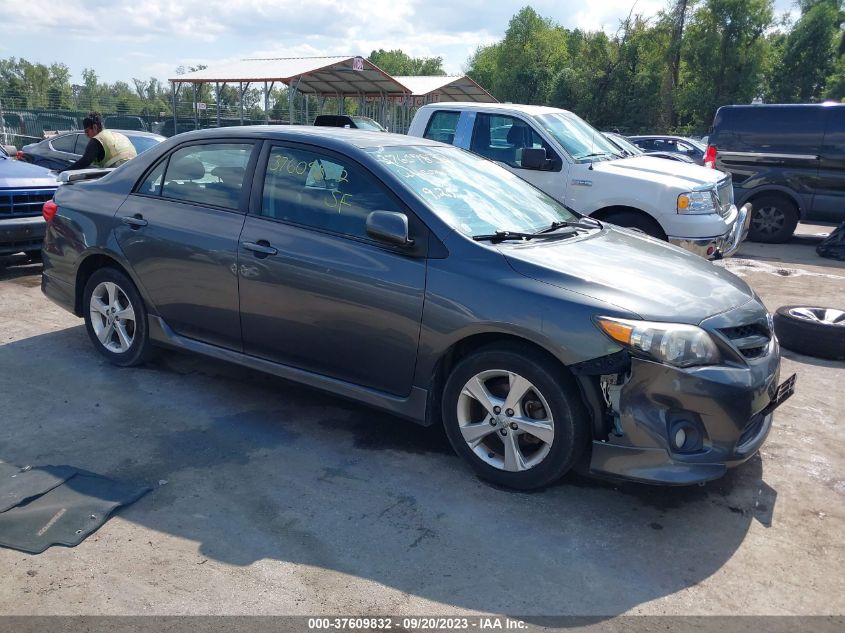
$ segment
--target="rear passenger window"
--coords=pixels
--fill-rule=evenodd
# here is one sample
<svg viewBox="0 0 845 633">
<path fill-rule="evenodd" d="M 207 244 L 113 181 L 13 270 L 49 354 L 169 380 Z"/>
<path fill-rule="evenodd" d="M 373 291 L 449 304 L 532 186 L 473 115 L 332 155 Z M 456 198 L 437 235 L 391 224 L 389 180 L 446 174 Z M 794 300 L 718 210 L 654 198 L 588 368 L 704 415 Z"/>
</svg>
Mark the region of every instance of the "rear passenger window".
<svg viewBox="0 0 845 633">
<path fill-rule="evenodd" d="M 265 176 L 261 213 L 265 217 L 349 236 L 369 239 L 366 230 L 366 219 L 370 212 L 378 210 L 393 211 L 398 207 L 384 186 L 365 170 L 340 158 L 325 156 L 315 152 L 285 147 L 274 147 L 270 153 Z"/>
<path fill-rule="evenodd" d="M 195 145 L 179 149 L 170 156 L 161 190 L 161 197 L 236 210 L 239 206 L 240 196 L 248 162 L 253 148 L 253 144 L 224 144 Z M 154 191 L 154 180 L 150 183 Z M 155 170 L 150 176 L 154 176 Z"/>
<path fill-rule="evenodd" d="M 455 133 L 460 116 L 460 112 L 448 111 L 436 111 L 429 121 L 424 137 L 433 140 L 449 144 L 453 144 Z"/>
<path fill-rule="evenodd" d="M 50 143 L 54 150 L 69 153 L 74 153 L 74 149 L 76 141 L 77 134 L 67 134 L 65 135 L 55 137 Z"/>
</svg>

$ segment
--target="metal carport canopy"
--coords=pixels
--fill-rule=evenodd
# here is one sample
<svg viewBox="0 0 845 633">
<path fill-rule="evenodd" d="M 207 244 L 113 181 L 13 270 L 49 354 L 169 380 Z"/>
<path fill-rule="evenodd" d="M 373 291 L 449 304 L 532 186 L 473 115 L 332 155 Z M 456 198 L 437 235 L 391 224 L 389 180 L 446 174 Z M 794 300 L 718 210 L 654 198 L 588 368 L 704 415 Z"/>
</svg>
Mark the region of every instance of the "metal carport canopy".
<svg viewBox="0 0 845 633">
<path fill-rule="evenodd" d="M 335 96 L 340 94 L 374 96 L 396 96 L 409 94 L 408 88 L 364 58 L 351 56 L 327 56 L 321 57 L 246 59 L 187 73 L 168 80 L 175 83 L 223 83 L 282 82 L 302 93 L 318 95 Z"/>
<path fill-rule="evenodd" d="M 468 76 L 398 76 L 392 77 L 404 86 L 413 97 L 424 97 L 428 101 L 468 101 L 492 103 L 498 102 L 493 96 Z"/>
</svg>

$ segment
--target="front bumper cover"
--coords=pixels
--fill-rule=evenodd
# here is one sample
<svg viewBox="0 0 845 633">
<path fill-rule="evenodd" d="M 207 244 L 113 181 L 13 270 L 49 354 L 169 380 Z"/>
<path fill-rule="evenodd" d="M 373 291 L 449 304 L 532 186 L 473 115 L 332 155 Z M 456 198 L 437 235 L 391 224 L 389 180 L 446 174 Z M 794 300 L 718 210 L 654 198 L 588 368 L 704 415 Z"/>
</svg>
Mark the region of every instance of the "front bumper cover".
<svg viewBox="0 0 845 633">
<path fill-rule="evenodd" d="M 730 468 L 746 461 L 754 455 L 765 441 L 771 429 L 774 408 L 790 395 L 795 379 L 783 389 L 778 390 L 779 356 L 777 345 L 773 340 L 769 355 L 744 367 L 717 366 L 681 369 L 637 358 L 632 358 L 630 378 L 621 389 L 616 430 L 605 439 L 593 441 L 590 471 L 596 474 L 667 485 L 689 485 L 719 478 Z M 689 420 L 703 429 L 705 439 L 700 449 L 693 452 L 679 452 L 670 445 L 668 428 L 677 420 Z"/>
<path fill-rule="evenodd" d="M 690 238 L 669 236 L 668 241 L 673 244 L 698 255 L 710 259 L 718 259 L 729 257 L 734 254 L 748 234 L 751 217 L 751 204 L 746 202 L 736 213 L 736 218 L 723 235 L 705 238 Z"/>
</svg>

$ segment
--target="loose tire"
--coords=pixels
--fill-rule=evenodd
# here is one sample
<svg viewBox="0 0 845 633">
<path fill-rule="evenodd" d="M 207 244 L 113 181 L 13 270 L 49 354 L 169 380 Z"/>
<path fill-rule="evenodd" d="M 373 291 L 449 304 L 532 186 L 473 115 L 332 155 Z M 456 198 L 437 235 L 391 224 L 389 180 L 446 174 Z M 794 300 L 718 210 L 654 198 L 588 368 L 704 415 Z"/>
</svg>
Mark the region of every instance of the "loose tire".
<svg viewBox="0 0 845 633">
<path fill-rule="evenodd" d="M 148 333 L 146 309 L 138 292 L 131 280 L 123 273 L 113 268 L 103 268 L 93 273 L 86 284 L 83 295 L 83 307 L 86 329 L 96 349 L 113 364 L 126 367 L 141 364 L 149 358 L 152 351 Z"/>
<path fill-rule="evenodd" d="M 845 359 L 845 311 L 829 308 L 806 306 L 784 306 L 778 308 L 773 318 L 775 332 L 780 343 L 783 347 L 805 355 L 834 360 Z"/>
<path fill-rule="evenodd" d="M 797 225 L 799 217 L 798 210 L 794 203 L 786 197 L 778 195 L 766 195 L 753 199 L 752 204 L 753 208 L 748 237 L 751 241 L 767 243 L 783 243 L 790 239 Z"/>
<path fill-rule="evenodd" d="M 455 451 L 468 462 L 479 476 L 494 483 L 511 488 L 525 490 L 543 487 L 557 480 L 576 463 L 588 441 L 588 420 L 579 392 L 572 378 L 552 360 L 530 349 L 517 345 L 499 345 L 482 348 L 459 362 L 448 378 L 442 397 L 442 415 L 447 435 Z"/>
<path fill-rule="evenodd" d="M 664 241 L 667 239 L 665 233 L 657 222 L 650 217 L 643 214 L 629 211 L 619 211 L 607 215 L 604 219 L 607 221 L 622 227 L 636 229 L 650 236 Z"/>
</svg>

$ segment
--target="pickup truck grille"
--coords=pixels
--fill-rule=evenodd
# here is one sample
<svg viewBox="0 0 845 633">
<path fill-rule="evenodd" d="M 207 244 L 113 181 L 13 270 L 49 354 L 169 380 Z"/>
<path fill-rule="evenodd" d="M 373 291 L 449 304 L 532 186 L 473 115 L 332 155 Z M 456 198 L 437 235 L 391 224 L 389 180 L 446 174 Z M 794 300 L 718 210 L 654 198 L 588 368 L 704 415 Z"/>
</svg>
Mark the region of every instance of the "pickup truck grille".
<svg viewBox="0 0 845 633">
<path fill-rule="evenodd" d="M 771 336 L 771 332 L 767 326 L 759 323 L 753 323 L 735 327 L 723 328 L 719 330 L 744 357 L 750 359 L 759 358 L 765 355 Z"/>
<path fill-rule="evenodd" d="M 724 218 L 729 214 L 730 208 L 734 201 L 732 182 L 731 176 L 730 175 L 717 184 L 717 194 L 720 206 L 720 213 Z"/>
<path fill-rule="evenodd" d="M 43 203 L 53 198 L 56 189 L 27 189 L 25 190 L 0 190 L 0 219 L 11 217 L 20 217 L 37 216 L 41 214 Z"/>
</svg>

